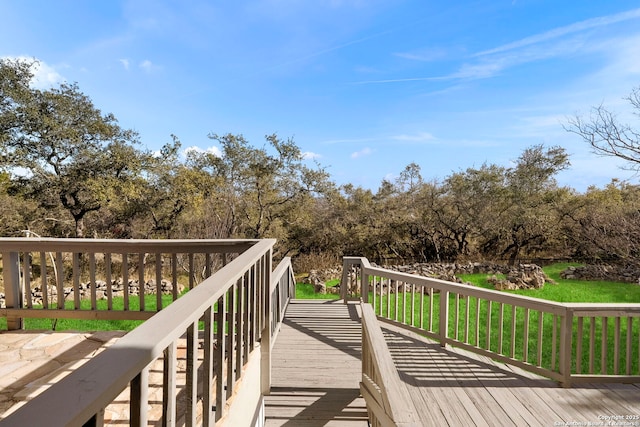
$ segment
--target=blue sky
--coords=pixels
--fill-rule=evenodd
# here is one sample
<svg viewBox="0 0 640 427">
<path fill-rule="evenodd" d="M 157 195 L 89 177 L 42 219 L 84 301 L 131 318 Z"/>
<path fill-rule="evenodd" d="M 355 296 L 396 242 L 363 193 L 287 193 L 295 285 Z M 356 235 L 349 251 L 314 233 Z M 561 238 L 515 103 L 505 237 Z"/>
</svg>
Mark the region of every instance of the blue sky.
<svg viewBox="0 0 640 427">
<path fill-rule="evenodd" d="M 588 116 L 591 107 L 602 104 L 619 113 L 621 121 L 639 123 L 623 99 L 640 81 L 640 4 L 636 1 L 580 1 L 502 0 L 482 1 L 380 0 L 274 0 L 214 1 L 119 0 L 101 1 L 0 0 L 0 57 L 26 57 L 40 60 L 39 86 L 63 81 L 76 82 L 103 112 L 113 112 L 123 127 L 137 130 L 145 147 L 156 149 L 177 135 L 185 148 L 216 149 L 207 134 L 241 133 L 256 146 L 263 146 L 267 133 L 293 138 L 307 156 L 325 166 L 335 182 L 377 189 L 383 178 L 392 180 L 412 161 L 420 165 L 424 179 L 442 179 L 454 172 L 488 163 L 509 166 L 525 148 L 537 144 L 560 145 L 570 152 L 572 167 L 559 175 L 559 182 L 583 192 L 590 185 L 603 186 L 615 177 L 637 183 L 638 177 L 618 168 L 621 163 L 593 155 L 582 140 L 562 128 L 576 114 Z"/>
</svg>

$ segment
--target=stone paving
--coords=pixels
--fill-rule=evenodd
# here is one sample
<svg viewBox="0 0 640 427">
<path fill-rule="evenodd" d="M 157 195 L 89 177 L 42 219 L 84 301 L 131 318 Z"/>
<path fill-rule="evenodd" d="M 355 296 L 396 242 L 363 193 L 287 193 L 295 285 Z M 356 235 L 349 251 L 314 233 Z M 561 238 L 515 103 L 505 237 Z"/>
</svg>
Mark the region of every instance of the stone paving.
<svg viewBox="0 0 640 427">
<path fill-rule="evenodd" d="M 51 385 L 112 344 L 126 333 L 121 331 L 79 332 L 27 331 L 0 331 L 0 421 Z M 151 364 L 149 375 L 149 396 L 148 419 L 151 424 L 158 424 L 162 415 L 162 401 L 163 361 L 161 357 Z M 187 400 L 185 389 L 186 385 L 186 342 L 183 338 L 178 340 L 177 349 L 177 372 L 176 383 L 178 423 L 183 421 L 184 410 Z M 127 387 L 105 410 L 104 425 L 129 425 L 129 391 Z M 202 404 L 199 400 L 197 410 L 197 420 L 201 420 Z M 199 359 L 202 360 L 202 350 L 199 349 Z M 201 383 L 197 392 L 201 394 Z"/>
<path fill-rule="evenodd" d="M 1 331 L 0 336 L 0 419 L 2 419 L 47 388 L 51 384 L 59 380 L 124 335 L 122 331 L 108 331 L 91 333 L 40 331 Z"/>
</svg>

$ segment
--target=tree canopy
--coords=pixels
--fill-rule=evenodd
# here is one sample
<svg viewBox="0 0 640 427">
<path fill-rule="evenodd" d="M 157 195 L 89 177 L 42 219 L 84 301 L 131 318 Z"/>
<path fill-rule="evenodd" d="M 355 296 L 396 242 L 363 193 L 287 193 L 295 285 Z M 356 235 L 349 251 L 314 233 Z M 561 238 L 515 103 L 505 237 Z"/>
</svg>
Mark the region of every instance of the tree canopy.
<svg viewBox="0 0 640 427">
<path fill-rule="evenodd" d="M 43 236 L 129 238 L 278 238 L 276 256 L 330 253 L 333 260 L 345 255 L 364 255 L 377 262 L 454 261 L 483 258 L 512 262 L 547 257 L 638 263 L 640 186 L 615 181 L 603 189 L 591 188 L 583 194 L 557 184 L 556 175 L 569 166 L 569 156 L 562 147 L 538 145 L 526 148 L 509 166 L 487 163 L 453 173 L 441 180 L 425 180 L 418 162 L 410 162 L 394 180 L 384 180 L 376 191 L 348 184 L 337 187 L 323 167 L 307 161 L 294 140 L 267 134 L 261 145 L 254 145 L 240 134 L 209 134 L 221 151 L 217 153 L 193 149 L 185 151 L 176 135 L 156 153 L 143 148 L 135 131 L 121 128 L 113 114 L 102 113 L 76 84 L 63 83 L 45 90 L 32 87 L 32 63 L 0 59 L 0 233 L 4 236 L 17 236 L 28 230 Z M 577 117 L 568 127 L 603 154 L 620 156 L 640 169 L 640 140 L 631 126 L 618 124 L 613 114 L 599 106 L 589 122 Z M 635 88 L 628 100 L 640 111 L 640 91 Z"/>
</svg>

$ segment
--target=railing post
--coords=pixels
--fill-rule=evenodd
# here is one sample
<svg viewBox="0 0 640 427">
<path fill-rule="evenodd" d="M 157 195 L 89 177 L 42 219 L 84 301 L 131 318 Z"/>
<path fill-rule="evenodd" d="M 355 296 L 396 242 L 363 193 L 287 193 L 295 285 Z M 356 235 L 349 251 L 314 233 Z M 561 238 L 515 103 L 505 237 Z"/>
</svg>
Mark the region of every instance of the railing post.
<svg viewBox="0 0 640 427">
<path fill-rule="evenodd" d="M 449 292 L 441 288 L 440 293 L 439 323 L 439 329 L 440 343 L 441 347 L 446 347 L 446 343 L 448 336 L 449 305 Z"/>
<path fill-rule="evenodd" d="M 5 291 L 5 302 L 6 308 L 23 308 L 23 296 L 21 286 L 20 277 L 19 252 L 6 252 L 2 254 L 3 266 L 3 276 Z M 7 330 L 18 330 L 23 328 L 23 318 L 12 316 L 7 316 Z"/>
<path fill-rule="evenodd" d="M 349 270 L 351 267 L 351 262 L 345 259 L 343 261 L 343 270 L 342 277 L 340 285 L 340 295 L 345 304 L 347 303 L 348 286 L 349 274 Z"/>
<path fill-rule="evenodd" d="M 263 308 L 264 318 L 260 349 L 261 353 L 261 390 L 263 395 L 269 395 L 271 383 L 271 327 L 273 314 L 272 313 L 270 285 L 271 281 L 272 261 L 272 253 L 271 249 L 264 255 L 264 266 L 261 287 L 263 293 Z"/>
<path fill-rule="evenodd" d="M 562 380 L 561 382 L 562 386 L 566 388 L 571 387 L 571 381 L 572 355 L 573 309 L 567 308 L 561 324 L 560 339 L 560 358 L 559 369 L 562 376 Z"/>
<path fill-rule="evenodd" d="M 364 266 L 361 266 L 361 299 L 364 303 L 368 303 L 369 285 L 369 274 L 365 272 Z"/>
</svg>

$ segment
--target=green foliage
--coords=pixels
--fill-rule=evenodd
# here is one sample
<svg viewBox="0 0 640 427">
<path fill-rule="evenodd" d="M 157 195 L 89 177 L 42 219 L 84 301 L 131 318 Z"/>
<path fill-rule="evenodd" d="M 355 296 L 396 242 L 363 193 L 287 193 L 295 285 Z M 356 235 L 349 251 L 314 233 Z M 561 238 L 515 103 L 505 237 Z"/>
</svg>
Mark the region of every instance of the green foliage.
<svg viewBox="0 0 640 427">
<path fill-rule="evenodd" d="M 340 295 L 336 294 L 320 294 L 315 292 L 313 285 L 309 284 L 301 283 L 296 283 L 296 299 L 325 299 L 336 300 L 340 298 Z"/>
<path fill-rule="evenodd" d="M 276 257 L 327 254 L 329 259 L 358 254 L 380 264 L 397 264 L 418 261 L 502 260 L 514 263 L 539 257 L 561 257 L 584 261 L 639 265 L 640 254 L 640 186 L 615 182 L 603 189 L 591 188 L 583 195 L 557 185 L 555 176 L 570 165 L 564 148 L 539 145 L 526 148 L 510 167 L 488 163 L 456 172 L 440 180 L 425 181 L 417 159 L 406 166 L 395 180 L 383 180 L 377 192 L 349 184 L 337 188 L 321 165 L 310 166 L 295 141 L 268 134 L 262 147 L 253 145 L 240 134 L 210 134 L 220 152 L 189 149 L 181 156 L 181 143 L 176 136 L 156 154 L 140 148 L 137 133 L 120 127 L 114 114 L 104 114 L 75 83 L 63 83 L 47 89 L 37 89 L 31 86 L 33 63 L 1 59 L 0 64 L 0 209 L 0 236 L 19 236 L 26 231 L 53 237 L 178 238 L 277 238 Z M 615 129 L 615 116 L 603 114 L 591 129 L 576 121 L 574 130 L 607 141 L 614 134 L 597 132 Z M 624 126 L 622 136 L 633 138 L 631 128 Z M 636 89 L 628 99 L 639 107 Z M 630 149 L 638 148 L 633 139 Z"/>
</svg>

